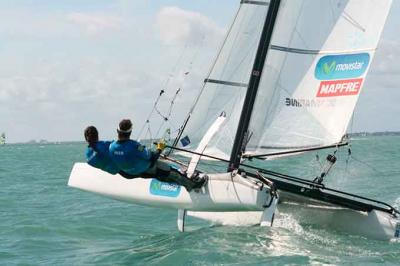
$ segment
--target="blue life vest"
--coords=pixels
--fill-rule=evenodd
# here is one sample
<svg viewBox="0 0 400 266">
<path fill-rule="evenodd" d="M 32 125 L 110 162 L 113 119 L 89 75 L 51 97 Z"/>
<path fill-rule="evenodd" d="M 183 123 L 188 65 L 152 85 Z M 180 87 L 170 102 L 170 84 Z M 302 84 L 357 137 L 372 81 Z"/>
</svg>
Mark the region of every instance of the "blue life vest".
<svg viewBox="0 0 400 266">
<path fill-rule="evenodd" d="M 110 146 L 109 150 L 110 156 L 119 169 L 131 175 L 137 175 L 144 172 L 150 168 L 152 161 L 152 155 L 150 151 L 144 146 L 137 142 L 133 140 L 128 140 L 124 141 L 114 141 Z"/>
<path fill-rule="evenodd" d="M 116 165 L 111 158 L 109 154 L 109 147 L 111 143 L 110 141 L 99 141 L 93 146 L 95 147 L 87 147 L 86 154 L 87 163 L 92 166 L 95 167 L 112 174 L 116 174 L 120 171 Z"/>
</svg>

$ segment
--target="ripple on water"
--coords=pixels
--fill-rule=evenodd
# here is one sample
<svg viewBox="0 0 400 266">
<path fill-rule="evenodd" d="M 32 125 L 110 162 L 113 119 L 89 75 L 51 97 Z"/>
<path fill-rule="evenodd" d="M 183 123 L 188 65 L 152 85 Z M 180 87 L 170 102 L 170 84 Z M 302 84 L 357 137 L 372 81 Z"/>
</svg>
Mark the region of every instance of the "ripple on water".
<svg viewBox="0 0 400 266">
<path fill-rule="evenodd" d="M 375 264 L 399 265 L 400 257 L 400 241 L 376 241 L 335 231 L 328 229 L 301 223 L 290 215 L 285 213 L 278 215 L 273 228 L 262 228 L 258 226 L 211 226 L 207 223 L 188 218 L 187 233 L 179 233 L 176 228 L 176 211 L 143 207 L 118 202 L 70 188 L 66 185 L 69 172 L 74 161 L 83 159 L 84 144 L 48 146 L 39 149 L 33 145 L 23 145 L 12 147 L 6 147 L 8 156 L 1 161 L 0 180 L 1 191 L 0 196 L 0 259 L 2 265 L 28 265 L 32 264 L 53 265 L 231 265 L 367 265 Z M 386 146 L 382 144 L 376 145 L 373 153 L 369 153 L 364 148 L 378 140 L 372 139 L 353 144 L 353 154 L 363 154 L 363 159 L 385 174 L 385 185 L 372 169 L 354 161 L 349 167 L 355 167 L 350 178 L 337 179 L 338 185 L 345 187 L 346 191 L 360 193 L 368 197 L 378 195 L 400 208 L 398 173 L 393 168 L 398 158 L 385 157 L 388 149 L 399 150 L 399 142 L 388 141 Z M 382 196 L 382 186 L 386 189 Z M 286 167 L 283 161 L 280 166 Z M 380 142 L 386 141 L 383 137 Z"/>
</svg>

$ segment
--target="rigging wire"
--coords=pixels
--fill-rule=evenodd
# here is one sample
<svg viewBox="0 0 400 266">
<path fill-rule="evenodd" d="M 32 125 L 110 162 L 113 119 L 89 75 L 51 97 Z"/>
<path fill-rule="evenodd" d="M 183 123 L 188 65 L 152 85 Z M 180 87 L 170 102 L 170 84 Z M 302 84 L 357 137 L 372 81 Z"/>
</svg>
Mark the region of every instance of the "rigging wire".
<svg viewBox="0 0 400 266">
<path fill-rule="evenodd" d="M 381 174 L 385 174 L 384 173 L 371 165 L 361 160 L 356 158 L 352 155 L 350 153 L 350 158 L 354 161 L 359 163 L 367 167 L 377 173 L 383 175 Z"/>
<path fill-rule="evenodd" d="M 384 202 L 372 199 L 354 194 L 334 189 L 326 187 L 325 186 L 306 179 L 273 171 L 250 165 L 242 163 L 240 163 L 240 166 L 259 171 L 262 173 L 275 177 L 291 182 L 293 182 L 304 185 L 308 185 L 310 188 L 321 191 L 324 190 L 331 192 L 336 193 L 343 195 L 348 196 L 362 200 L 367 201 L 387 207 L 388 208 L 381 208 L 377 206 L 371 206 L 375 209 L 379 209 L 383 211 L 389 212 L 393 214 L 400 214 L 398 210 L 392 206 Z M 206 157 L 220 161 L 229 163 L 229 160 L 224 159 L 213 156 L 195 152 L 170 146 L 167 145 L 167 148 L 175 149 L 175 150 L 187 152 L 189 153 Z"/>
<path fill-rule="evenodd" d="M 345 168 L 345 173 L 349 174 L 349 173 L 348 169 L 352 153 L 351 146 L 351 145 L 350 143 L 347 151 L 346 165 Z"/>
<path fill-rule="evenodd" d="M 150 120 L 155 111 L 158 112 L 157 107 L 161 97 L 163 96 L 171 80 L 174 76 L 174 74 L 184 55 L 185 54 L 188 47 L 188 40 L 185 45 L 185 47 L 179 57 L 177 61 L 171 71 L 164 85 L 163 86 L 164 89 L 161 90 L 154 104 L 152 109 L 147 117 L 147 118 L 138 135 L 138 139 L 140 139 L 145 128 L 147 127 L 147 132 L 151 131 L 150 128 Z M 152 137 L 149 138 L 152 139 Z"/>
<path fill-rule="evenodd" d="M 345 169 L 348 174 L 348 167 L 350 163 L 352 160 L 361 164 L 367 167 L 375 172 L 379 174 L 383 174 L 382 172 L 371 165 L 355 157 L 354 156 L 352 152 L 352 148 L 350 143 L 351 139 L 351 134 L 355 133 L 354 132 L 354 125 L 356 117 L 356 109 L 354 109 L 351 120 L 350 131 L 350 132 L 351 133 L 347 134 L 349 142 L 349 144 L 346 162 L 346 167 Z"/>
<path fill-rule="evenodd" d="M 150 137 L 151 140 L 152 138 L 151 128 L 149 126 L 147 129 L 147 132 Z M 151 146 L 151 141 L 150 144 Z"/>
<path fill-rule="evenodd" d="M 158 137 L 159 133 L 166 122 L 169 122 L 169 120 L 171 116 L 172 111 L 175 103 L 176 98 L 178 97 L 179 93 L 181 90 L 181 88 L 177 88 L 179 89 L 175 92 L 175 94 L 170 102 L 169 111 L 168 109 L 168 114 L 164 116 L 158 109 L 157 107 L 156 109 L 157 113 L 162 117 L 163 121 L 160 125 L 156 133 L 156 137 L 157 135 Z"/>
<path fill-rule="evenodd" d="M 181 88 L 178 88 L 170 103 L 170 105 L 167 114 L 165 115 L 159 110 L 158 106 L 161 98 L 165 93 L 172 79 L 175 75 L 176 70 L 181 63 L 188 47 L 189 40 L 186 41 L 185 47 L 179 57 L 176 63 L 172 69 L 168 77 L 153 106 L 153 107 L 148 116 L 138 135 L 138 139 L 140 139 L 146 127 L 147 127 L 146 135 L 143 137 L 146 137 L 148 132 L 151 133 L 151 119 L 154 113 L 157 113 L 162 119 L 162 124 L 156 132 L 155 138 L 157 137 L 161 129 L 165 122 L 169 122 L 169 119 L 172 113 L 176 98 L 181 90 Z M 201 46 L 197 46 L 199 47 L 196 52 L 195 55 L 190 62 L 189 71 L 184 72 L 185 78 L 189 74 L 193 65 L 193 62 L 199 51 Z M 204 42 L 204 35 L 203 35 L 201 44 L 205 43 Z M 150 139 L 153 139 L 152 135 L 150 134 Z"/>
<path fill-rule="evenodd" d="M 138 138 L 139 139 L 140 139 L 143 132 L 147 125 L 147 131 L 150 131 L 150 119 L 156 109 L 156 105 L 157 106 L 160 99 L 165 92 L 164 90 L 161 90 L 153 106 L 153 108 L 145 121 L 145 123 L 142 127 L 139 133 Z"/>
<path fill-rule="evenodd" d="M 158 129 L 156 135 L 157 136 L 167 121 L 171 126 L 170 116 L 171 118 L 175 104 L 180 92 L 181 92 L 183 87 L 179 87 L 176 91 L 172 98 L 171 98 L 169 107 L 166 115 L 164 115 L 156 108 L 157 113 L 161 116 L 163 120 Z M 185 83 L 186 78 L 187 78 L 192 71 L 194 61 L 196 60 L 198 55 L 200 51 L 203 46 L 205 39 L 205 35 L 203 34 L 201 38 L 201 44 L 197 46 L 197 48 L 194 53 L 192 58 L 189 63 L 189 65 L 186 70 L 182 75 L 183 75 L 183 79 L 182 83 Z"/>
<path fill-rule="evenodd" d="M 204 82 L 200 90 L 200 91 L 194 101 L 191 108 L 184 121 L 179 129 L 179 131 L 172 145 L 172 147 L 176 147 L 191 117 L 195 107 L 196 107 L 203 92 L 205 88 L 206 84 L 206 82 Z M 227 32 L 223 42 L 218 50 L 218 53 L 214 60 L 212 65 L 207 75 L 207 78 L 209 78 L 219 58 L 223 48 L 225 45 L 227 41 L 229 34 L 232 32 L 234 23 L 233 22 Z M 240 10 L 240 8 L 239 8 L 236 13 L 233 21 L 234 21 L 238 18 Z M 174 149 L 170 149 L 167 155 L 170 155 L 173 150 Z"/>
<path fill-rule="evenodd" d="M 322 169 L 322 165 L 323 166 L 320 160 L 319 152 L 318 154 L 317 152 L 315 156 L 316 158 L 316 162 L 319 164 L 320 168 L 321 169 Z"/>
</svg>

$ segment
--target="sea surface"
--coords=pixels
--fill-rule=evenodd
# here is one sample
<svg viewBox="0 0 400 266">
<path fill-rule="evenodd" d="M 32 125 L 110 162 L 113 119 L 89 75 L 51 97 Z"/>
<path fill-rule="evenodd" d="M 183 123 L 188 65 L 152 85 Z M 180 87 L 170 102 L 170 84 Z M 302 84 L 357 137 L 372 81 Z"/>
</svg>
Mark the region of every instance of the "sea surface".
<svg viewBox="0 0 400 266">
<path fill-rule="evenodd" d="M 299 222 L 289 217 L 276 221 L 276 227 L 264 228 L 256 226 L 220 226 L 190 218 L 187 223 L 187 233 L 178 233 L 176 226 L 176 211 L 127 204 L 67 187 L 68 178 L 74 162 L 84 161 L 85 144 L 81 143 L 43 144 L 10 144 L 0 147 L 0 265 L 400 265 L 400 242 L 371 240 L 363 237 Z M 339 161 L 326 181 L 329 186 L 381 200 L 400 208 L 400 136 L 382 136 L 357 138 L 352 141 L 350 158 L 346 148 L 337 154 Z M 315 153 L 276 161 L 264 162 L 266 168 L 311 179 L 319 173 L 326 153 L 320 152 L 318 161 Z M 216 165 L 202 165 L 211 172 Z"/>
</svg>

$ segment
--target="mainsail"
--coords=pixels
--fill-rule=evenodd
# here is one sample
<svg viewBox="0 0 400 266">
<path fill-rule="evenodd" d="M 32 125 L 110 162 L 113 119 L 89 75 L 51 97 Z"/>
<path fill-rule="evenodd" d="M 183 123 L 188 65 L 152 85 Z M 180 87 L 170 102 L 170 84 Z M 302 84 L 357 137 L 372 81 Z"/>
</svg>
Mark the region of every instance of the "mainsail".
<svg viewBox="0 0 400 266">
<path fill-rule="evenodd" d="M 250 123 L 240 144 L 248 155 L 260 155 L 282 150 L 289 151 L 326 146 L 339 143 L 345 133 L 363 85 L 391 5 L 391 0 L 300 0 L 296 1 L 282 0 L 269 47 L 256 98 L 252 111 Z M 267 16 L 270 1 L 242 1 L 241 6 L 225 42 L 202 92 L 197 100 L 184 134 L 189 136 L 194 147 L 209 126 L 223 110 L 227 113 L 227 121 L 225 126 L 210 143 L 208 149 L 203 153 L 227 159 L 232 151 L 247 89 L 260 40 L 262 28 Z"/>
<path fill-rule="evenodd" d="M 209 144 L 204 153 L 226 159 L 229 159 L 237 129 L 244 99 L 260 39 L 263 26 L 268 9 L 268 1 L 263 0 L 261 1 L 242 1 L 233 23 L 230 29 L 214 64 L 192 111 L 190 119 L 184 133 L 184 134 L 190 137 L 191 143 L 190 149 L 194 150 L 209 127 L 222 112 L 226 112 L 226 121 L 224 126 Z"/>
</svg>

